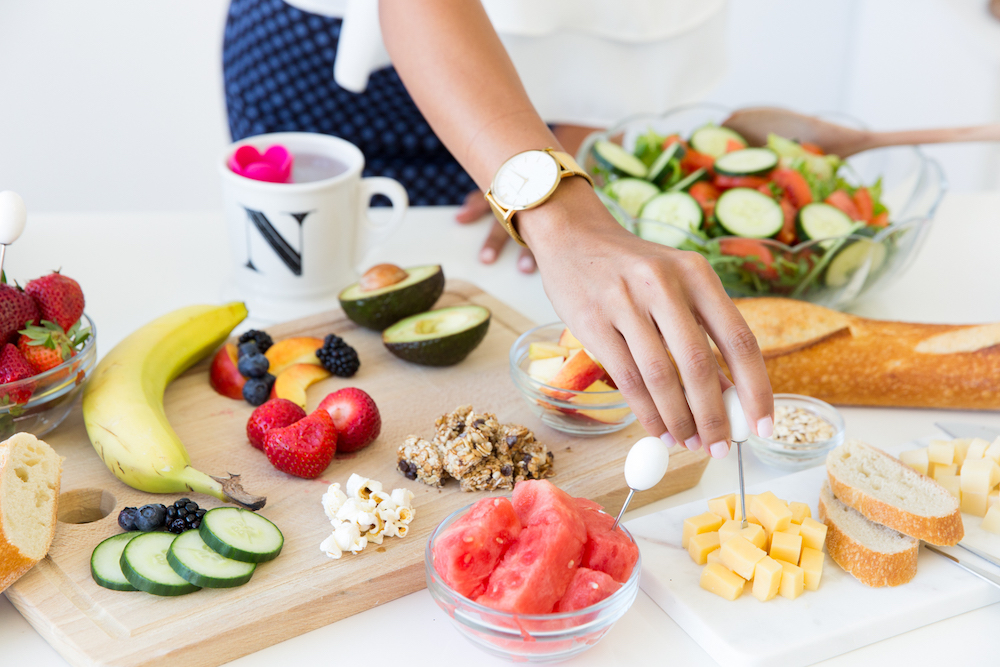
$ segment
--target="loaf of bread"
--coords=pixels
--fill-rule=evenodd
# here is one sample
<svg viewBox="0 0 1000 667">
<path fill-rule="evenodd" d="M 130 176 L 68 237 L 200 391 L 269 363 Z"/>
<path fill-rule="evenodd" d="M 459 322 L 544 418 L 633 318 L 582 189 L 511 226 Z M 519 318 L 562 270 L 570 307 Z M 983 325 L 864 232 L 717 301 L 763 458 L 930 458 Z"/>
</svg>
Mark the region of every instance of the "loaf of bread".
<svg viewBox="0 0 1000 667">
<path fill-rule="evenodd" d="M 819 517 L 827 526 L 826 548 L 833 561 L 861 582 L 870 587 L 895 586 L 909 582 L 916 575 L 919 546 L 919 540 L 905 535 L 879 524 L 872 522 L 834 497 L 829 484 L 825 482 L 821 490 L 818 505 Z"/>
<path fill-rule="evenodd" d="M 937 482 L 916 472 L 895 458 L 858 440 L 849 440 L 827 454 L 826 466 L 830 485 L 836 498 L 868 519 L 902 533 L 933 544 L 949 546 L 957 544 L 965 534 L 958 499 Z"/>
<path fill-rule="evenodd" d="M 1000 410 L 1000 324 L 962 325 L 919 324 L 865 319 L 796 300 L 776 298 L 735 299 L 737 306 L 756 337 L 764 356 L 772 387 L 775 392 L 805 394 L 834 404 L 847 405 Z"/>
<path fill-rule="evenodd" d="M 51 544 L 56 524 L 62 460 L 49 445 L 30 434 L 19 433 L 0 444 L 0 591 L 4 590 L 46 555 Z"/>
</svg>

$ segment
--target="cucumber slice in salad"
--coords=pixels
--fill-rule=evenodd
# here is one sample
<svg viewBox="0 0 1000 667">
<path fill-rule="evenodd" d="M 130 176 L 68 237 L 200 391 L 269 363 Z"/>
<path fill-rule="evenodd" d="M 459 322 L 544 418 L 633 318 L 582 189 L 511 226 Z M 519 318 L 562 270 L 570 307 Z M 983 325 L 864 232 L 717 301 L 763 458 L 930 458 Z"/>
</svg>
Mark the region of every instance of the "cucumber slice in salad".
<svg viewBox="0 0 1000 667">
<path fill-rule="evenodd" d="M 137 589 L 156 595 L 165 596 L 176 596 L 198 591 L 199 587 L 185 580 L 174 571 L 167 560 L 167 553 L 175 538 L 173 534 L 165 532 L 150 532 L 135 537 L 125 547 L 120 560 L 122 572 L 129 583 Z"/>
<path fill-rule="evenodd" d="M 175 538 L 167 553 L 167 560 L 174 571 L 188 582 L 203 588 L 225 588 L 239 586 L 249 581 L 255 571 L 256 563 L 241 562 L 222 556 L 207 545 L 201 537 L 199 530 L 192 529 L 182 533 Z"/>
<path fill-rule="evenodd" d="M 756 190 L 747 188 L 733 188 L 723 193 L 718 199 L 715 209 L 715 218 L 723 229 L 731 235 L 749 238 L 765 238 L 773 236 L 782 228 L 784 221 L 784 214 L 779 204 L 773 199 Z"/>
<path fill-rule="evenodd" d="M 667 226 L 667 228 L 652 224 L 639 222 L 637 233 L 641 238 L 675 248 L 686 239 L 684 235 L 677 233 L 675 229 L 693 233 L 701 226 L 703 218 L 702 209 L 695 199 L 685 192 L 667 192 L 659 195 L 648 201 L 641 211 L 641 219 L 648 221 L 655 221 Z"/>
<path fill-rule="evenodd" d="M 604 189 L 605 193 L 615 200 L 629 216 L 637 217 L 644 204 L 660 193 L 659 188 L 648 181 L 635 178 L 622 178 L 609 183 Z"/>
<path fill-rule="evenodd" d="M 647 176 L 648 180 L 654 182 L 660 181 L 668 172 L 671 160 L 676 156 L 681 148 L 680 142 L 676 142 L 667 147 L 657 158 L 649 168 Z"/>
<path fill-rule="evenodd" d="M 617 170 L 635 178 L 646 178 L 648 171 L 646 165 L 638 158 L 617 144 L 606 140 L 596 141 L 593 150 L 594 154 L 598 162 L 607 168 Z"/>
<path fill-rule="evenodd" d="M 208 546 L 218 553 L 230 559 L 251 563 L 265 562 L 277 557 L 283 547 L 283 534 L 272 522 L 253 512 L 238 508 L 222 507 L 210 510 L 203 516 L 200 531 L 201 537 Z"/>
<path fill-rule="evenodd" d="M 121 564 L 121 556 L 127 544 L 133 539 L 143 534 L 139 532 L 127 532 L 115 535 L 102 541 L 92 552 L 91 563 L 91 571 L 92 577 L 97 584 L 105 588 L 118 591 L 133 591 L 137 590 L 126 578 L 122 571 Z"/>
<path fill-rule="evenodd" d="M 743 137 L 731 129 L 710 124 L 693 131 L 689 144 L 697 151 L 717 158 L 727 153 L 727 149 L 730 141 L 735 141 L 745 148 L 748 144 Z"/>
<path fill-rule="evenodd" d="M 857 271 L 868 265 L 866 276 L 873 276 L 880 270 L 886 259 L 886 249 L 884 244 L 868 239 L 860 239 L 845 245 L 831 260 L 824 275 L 824 283 L 829 287 L 835 288 L 844 286 L 853 278 Z"/>
<path fill-rule="evenodd" d="M 801 239 L 810 240 L 834 238 L 846 236 L 854 231 L 856 224 L 848 215 L 831 205 L 819 202 L 815 202 L 802 207 L 798 214 L 797 225 L 798 233 Z"/>
<path fill-rule="evenodd" d="M 714 169 L 717 173 L 732 176 L 753 176 L 766 174 L 777 167 L 779 159 L 776 153 L 766 148 L 746 148 L 746 149 L 730 152 L 716 158 L 714 165 Z"/>
</svg>

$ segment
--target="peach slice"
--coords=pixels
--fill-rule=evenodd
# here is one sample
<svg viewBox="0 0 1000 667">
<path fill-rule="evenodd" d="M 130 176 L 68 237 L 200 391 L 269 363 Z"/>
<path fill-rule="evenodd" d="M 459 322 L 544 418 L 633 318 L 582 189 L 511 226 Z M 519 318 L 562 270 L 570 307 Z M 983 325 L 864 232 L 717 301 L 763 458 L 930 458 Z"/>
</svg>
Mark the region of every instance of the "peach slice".
<svg viewBox="0 0 1000 667">
<path fill-rule="evenodd" d="M 568 328 L 565 327 L 559 338 L 558 344 L 563 347 L 573 349 L 581 349 L 585 346 L 572 334 Z"/>
<path fill-rule="evenodd" d="M 292 401 L 304 409 L 306 405 L 306 389 L 313 384 L 332 375 L 323 367 L 309 363 L 300 363 L 289 366 L 277 375 L 272 390 L 271 398 L 282 398 Z"/>
<path fill-rule="evenodd" d="M 609 385 L 598 379 L 587 387 L 584 394 L 575 395 L 569 402 L 579 405 L 599 406 L 619 403 L 623 401 L 622 395 Z M 630 412 L 628 407 L 608 409 L 577 409 L 577 414 L 604 423 L 618 423 L 627 417 Z M 596 392 L 612 392 L 609 394 L 600 394 Z"/>
<path fill-rule="evenodd" d="M 547 342 L 533 342 L 529 344 L 528 356 L 530 360 L 541 360 L 556 357 L 568 357 L 571 350 L 555 343 Z"/>
<path fill-rule="evenodd" d="M 218 350 L 211 363 L 209 380 L 212 387 L 217 393 L 230 398 L 239 400 L 243 399 L 242 390 L 246 380 L 239 372 L 237 364 L 238 351 L 235 344 L 228 343 Z"/>
<path fill-rule="evenodd" d="M 323 346 L 323 339 L 312 337 L 291 337 L 276 342 L 264 353 L 270 364 L 269 372 L 276 376 L 280 375 L 285 369 L 294 364 L 310 364 L 320 366 L 321 362 L 314 353 Z"/>
<path fill-rule="evenodd" d="M 561 357 L 549 357 L 551 358 L 538 359 L 531 362 L 528 367 L 528 373 L 530 377 L 544 384 L 550 384 L 550 382 L 556 375 L 562 366 L 565 360 Z"/>
<path fill-rule="evenodd" d="M 583 391 L 603 376 L 604 371 L 589 355 L 586 351 L 581 348 L 573 352 L 548 384 L 554 387 L 576 391 Z M 574 395 L 568 393 L 547 391 L 553 398 L 567 399 Z"/>
</svg>

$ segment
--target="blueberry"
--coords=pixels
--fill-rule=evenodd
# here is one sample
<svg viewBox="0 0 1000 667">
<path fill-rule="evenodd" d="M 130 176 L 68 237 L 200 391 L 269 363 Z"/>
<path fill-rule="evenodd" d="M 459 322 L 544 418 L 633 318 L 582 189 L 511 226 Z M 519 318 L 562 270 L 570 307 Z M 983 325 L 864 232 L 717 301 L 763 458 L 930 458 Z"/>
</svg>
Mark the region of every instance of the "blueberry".
<svg viewBox="0 0 1000 667">
<path fill-rule="evenodd" d="M 179 518 L 171 521 L 167 527 L 168 530 L 173 533 L 178 534 L 183 532 L 189 528 L 188 523 L 183 519 Z"/>
<path fill-rule="evenodd" d="M 152 531 L 161 529 L 164 525 L 166 517 L 166 510 L 160 505 L 145 505 L 138 509 L 138 514 L 135 520 L 135 526 L 137 530 L 144 531 Z"/>
<path fill-rule="evenodd" d="M 138 509 L 134 507 L 125 507 L 120 513 L 118 519 L 118 523 L 121 528 L 126 531 L 131 531 L 136 530 L 135 521 L 138 515 Z"/>
<path fill-rule="evenodd" d="M 257 353 L 240 356 L 238 363 L 238 370 L 243 377 L 252 378 L 261 378 L 265 376 L 269 368 L 269 361 L 263 354 Z"/>
<path fill-rule="evenodd" d="M 260 354 L 260 352 L 256 341 L 251 340 L 238 345 L 238 357 L 241 358 L 245 356 L 248 356 Z"/>
<path fill-rule="evenodd" d="M 242 393 L 245 400 L 252 405 L 257 406 L 261 405 L 267 401 L 276 377 L 268 373 L 262 378 L 251 378 L 247 380 L 243 387 Z"/>
</svg>

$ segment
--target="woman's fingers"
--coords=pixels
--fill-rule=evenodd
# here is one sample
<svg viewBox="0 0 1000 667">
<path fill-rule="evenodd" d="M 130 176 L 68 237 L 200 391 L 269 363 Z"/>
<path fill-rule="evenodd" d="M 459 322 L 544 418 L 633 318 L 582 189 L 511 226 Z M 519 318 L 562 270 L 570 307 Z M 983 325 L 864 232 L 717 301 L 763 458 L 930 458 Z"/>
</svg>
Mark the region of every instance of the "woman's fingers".
<svg viewBox="0 0 1000 667">
<path fill-rule="evenodd" d="M 467 195 L 462 205 L 456 213 L 455 219 L 460 223 L 465 224 L 477 221 L 485 215 L 490 212 L 489 205 L 485 199 L 482 192 L 477 189 Z"/>
<path fill-rule="evenodd" d="M 509 237 L 506 231 L 498 221 L 494 220 L 486 239 L 480 251 L 480 260 L 486 264 L 492 264 L 498 258 L 499 254 Z"/>
<path fill-rule="evenodd" d="M 518 270 L 524 273 L 529 274 L 534 273 L 537 267 L 533 254 L 528 248 L 521 248 L 520 254 L 518 259 L 517 266 Z"/>
</svg>

